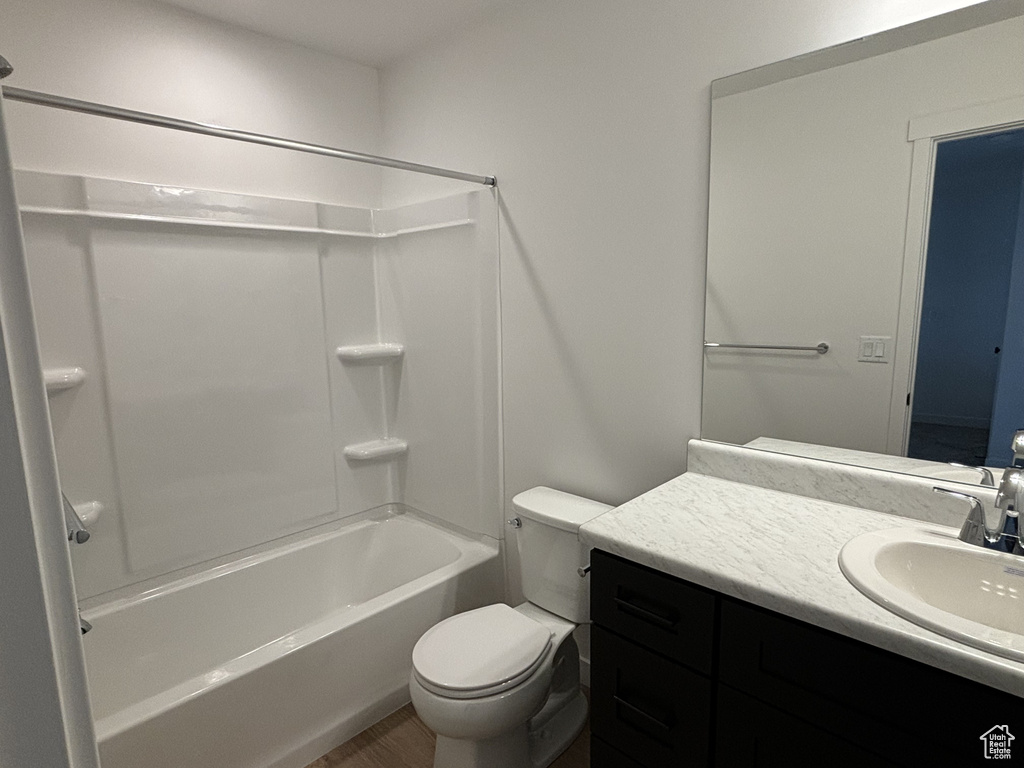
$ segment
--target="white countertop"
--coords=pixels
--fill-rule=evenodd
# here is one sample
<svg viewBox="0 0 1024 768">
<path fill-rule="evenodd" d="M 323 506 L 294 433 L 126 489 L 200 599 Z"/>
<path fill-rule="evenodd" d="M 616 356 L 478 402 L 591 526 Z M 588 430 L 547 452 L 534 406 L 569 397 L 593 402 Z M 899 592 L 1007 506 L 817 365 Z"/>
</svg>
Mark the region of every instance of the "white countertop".
<svg viewBox="0 0 1024 768">
<path fill-rule="evenodd" d="M 981 474 L 976 470 L 985 469 L 993 473 L 994 479 L 998 479 L 1002 471 L 1002 467 L 962 467 L 956 472 L 956 465 L 945 462 L 911 458 L 902 456 L 884 454 L 764 437 L 760 437 L 745 444 L 746 447 L 797 456 L 860 466 L 882 470 L 925 476 L 933 476 L 939 479 L 956 479 L 963 483 L 980 484 Z"/>
<path fill-rule="evenodd" d="M 1024 697 L 1024 665 L 967 646 L 920 627 L 884 609 L 859 592 L 843 575 L 838 564 L 839 551 L 848 540 L 864 532 L 900 527 L 936 528 L 933 524 L 688 472 L 586 523 L 579 534 L 583 543 L 725 594 Z"/>
</svg>

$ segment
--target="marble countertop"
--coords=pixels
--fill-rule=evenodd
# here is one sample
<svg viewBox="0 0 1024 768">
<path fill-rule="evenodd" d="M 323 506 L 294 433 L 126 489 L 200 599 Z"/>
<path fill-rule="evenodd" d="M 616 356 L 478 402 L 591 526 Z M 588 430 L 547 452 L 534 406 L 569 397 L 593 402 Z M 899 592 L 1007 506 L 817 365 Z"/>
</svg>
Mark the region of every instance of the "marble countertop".
<svg viewBox="0 0 1024 768">
<path fill-rule="evenodd" d="M 764 437 L 760 437 L 745 444 L 745 447 L 803 457 L 854 465 L 883 470 L 925 476 L 936 476 L 942 479 L 957 479 L 964 483 L 980 484 L 980 473 L 975 468 L 960 468 L 958 472 L 949 463 L 884 454 Z M 993 473 L 993 479 L 997 481 L 1002 471 L 1002 467 L 983 467 Z"/>
<path fill-rule="evenodd" d="M 936 528 L 933 524 L 689 472 L 584 524 L 579 535 L 584 543 L 728 595 L 1024 697 L 1024 665 L 967 646 L 920 627 L 884 609 L 865 596 L 846 580 L 837 564 L 840 550 L 847 541 L 860 533 L 898 527 Z"/>
</svg>

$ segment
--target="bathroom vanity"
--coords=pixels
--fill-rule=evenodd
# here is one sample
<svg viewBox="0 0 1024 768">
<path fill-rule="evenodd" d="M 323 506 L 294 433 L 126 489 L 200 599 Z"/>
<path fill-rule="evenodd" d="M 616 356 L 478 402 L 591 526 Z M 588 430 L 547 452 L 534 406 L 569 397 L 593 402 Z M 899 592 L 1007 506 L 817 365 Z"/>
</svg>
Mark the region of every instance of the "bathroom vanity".
<svg viewBox="0 0 1024 768">
<path fill-rule="evenodd" d="M 804 459 L 805 475 L 816 480 L 802 487 L 794 469 L 789 493 L 691 471 L 585 525 L 580 536 L 592 547 L 592 766 L 614 766 L 905 766 L 986 765 L 1006 747 L 1009 765 L 1024 760 L 1024 714 L 1024 664 L 950 639 L 895 615 L 861 594 L 842 574 L 837 560 L 844 543 L 864 532 L 904 527 L 943 531 L 932 519 L 908 518 L 813 497 L 840 488 L 849 495 L 862 486 L 867 500 L 876 481 L 903 484 L 888 499 L 916 512 L 924 507 L 936 481 Z M 691 467 L 730 466 L 718 452 L 739 450 L 696 442 L 691 443 Z M 743 471 L 779 484 L 784 473 L 767 466 L 753 470 L 743 461 Z M 950 507 L 933 506 L 938 522 L 949 524 Z M 1022 610 L 1011 587 L 1006 610 Z"/>
<path fill-rule="evenodd" d="M 592 700 L 593 766 L 651 766 L 709 765 L 735 767 L 798 765 L 815 754 L 828 766 L 965 766 L 984 758 L 975 737 L 1006 721 L 1024 723 L 1024 701 L 1009 694 L 757 607 L 597 550 L 593 556 Z"/>
</svg>

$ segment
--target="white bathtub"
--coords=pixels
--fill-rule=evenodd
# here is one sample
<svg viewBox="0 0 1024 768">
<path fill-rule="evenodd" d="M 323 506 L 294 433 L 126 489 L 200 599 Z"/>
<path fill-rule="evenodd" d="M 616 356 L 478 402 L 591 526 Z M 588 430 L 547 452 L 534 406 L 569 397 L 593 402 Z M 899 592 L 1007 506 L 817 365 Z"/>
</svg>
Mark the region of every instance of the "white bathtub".
<svg viewBox="0 0 1024 768">
<path fill-rule="evenodd" d="M 413 645 L 426 629 L 448 615 L 494 601 L 501 595 L 501 569 L 496 546 L 460 536 L 411 514 L 388 513 L 344 526 L 159 587 L 141 595 L 98 607 L 83 614 L 94 629 L 83 638 L 92 704 L 103 768 L 300 768 L 408 701 L 407 685 Z"/>
</svg>

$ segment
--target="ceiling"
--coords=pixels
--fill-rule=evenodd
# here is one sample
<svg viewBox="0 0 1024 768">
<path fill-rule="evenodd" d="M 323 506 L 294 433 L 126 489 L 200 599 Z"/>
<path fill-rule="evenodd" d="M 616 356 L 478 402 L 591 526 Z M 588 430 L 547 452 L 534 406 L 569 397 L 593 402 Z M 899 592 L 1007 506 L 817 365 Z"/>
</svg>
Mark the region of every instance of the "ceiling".
<svg viewBox="0 0 1024 768">
<path fill-rule="evenodd" d="M 511 0 L 286 0 L 159 0 L 159 1 L 258 32 L 324 51 L 374 67 L 379 67 L 437 38 L 468 26 L 494 8 Z"/>
</svg>

